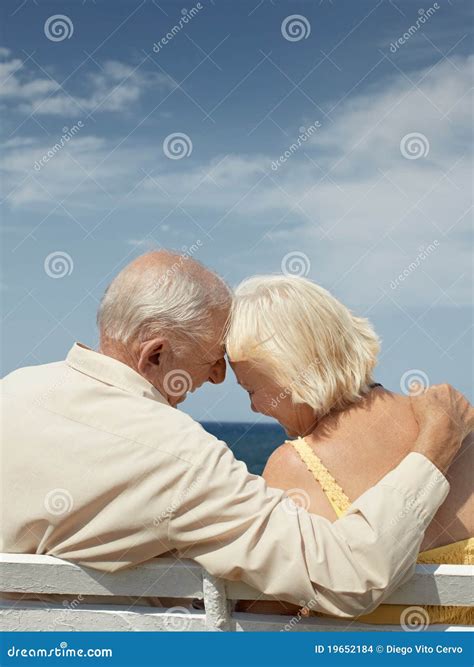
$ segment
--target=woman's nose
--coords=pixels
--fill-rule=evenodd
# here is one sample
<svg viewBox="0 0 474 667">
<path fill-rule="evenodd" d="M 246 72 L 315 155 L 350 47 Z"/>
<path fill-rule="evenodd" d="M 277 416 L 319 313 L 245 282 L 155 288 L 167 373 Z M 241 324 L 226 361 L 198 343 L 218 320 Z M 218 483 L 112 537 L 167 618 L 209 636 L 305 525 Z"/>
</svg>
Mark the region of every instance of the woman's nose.
<svg viewBox="0 0 474 667">
<path fill-rule="evenodd" d="M 225 378 L 226 372 L 226 363 L 224 357 L 215 363 L 212 367 L 209 377 L 209 381 L 214 384 L 218 384 L 223 382 Z"/>
</svg>

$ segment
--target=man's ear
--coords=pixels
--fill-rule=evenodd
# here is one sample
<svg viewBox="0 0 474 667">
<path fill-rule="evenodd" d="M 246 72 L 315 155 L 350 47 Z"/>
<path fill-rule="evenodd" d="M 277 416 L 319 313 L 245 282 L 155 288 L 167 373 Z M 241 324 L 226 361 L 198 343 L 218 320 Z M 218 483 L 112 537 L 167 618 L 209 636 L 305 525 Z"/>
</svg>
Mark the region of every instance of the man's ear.
<svg viewBox="0 0 474 667">
<path fill-rule="evenodd" d="M 162 337 L 157 337 L 141 343 L 139 347 L 138 368 L 139 373 L 146 377 L 151 370 L 156 370 L 162 360 L 162 355 L 168 348 L 166 339 Z"/>
</svg>

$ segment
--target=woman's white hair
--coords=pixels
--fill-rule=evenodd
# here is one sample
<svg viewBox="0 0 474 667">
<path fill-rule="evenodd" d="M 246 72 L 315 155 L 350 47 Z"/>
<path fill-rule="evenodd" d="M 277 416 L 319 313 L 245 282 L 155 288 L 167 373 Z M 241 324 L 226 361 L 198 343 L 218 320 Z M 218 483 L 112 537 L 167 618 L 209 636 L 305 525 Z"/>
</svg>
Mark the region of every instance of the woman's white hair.
<svg viewBox="0 0 474 667">
<path fill-rule="evenodd" d="M 260 365 L 263 371 L 290 394 L 294 403 L 305 403 L 312 407 L 319 418 L 334 409 L 339 410 L 358 400 L 368 391 L 379 350 L 379 340 L 368 320 L 355 316 L 325 289 L 302 277 L 278 276 L 255 276 L 244 281 L 236 288 L 226 340 L 226 349 L 231 361 L 251 361 Z"/>
<path fill-rule="evenodd" d="M 185 256 L 166 252 L 167 261 L 163 264 L 151 262 L 145 266 L 138 267 L 133 263 L 123 269 L 115 278 L 105 292 L 97 314 L 97 322 L 102 339 L 126 344 L 133 340 L 146 341 L 158 335 L 169 334 L 173 337 L 177 348 L 185 341 L 191 341 L 205 343 L 211 336 L 210 326 L 213 315 L 216 311 L 230 306 L 232 296 L 229 288 L 222 279 L 195 260 Z"/>
</svg>

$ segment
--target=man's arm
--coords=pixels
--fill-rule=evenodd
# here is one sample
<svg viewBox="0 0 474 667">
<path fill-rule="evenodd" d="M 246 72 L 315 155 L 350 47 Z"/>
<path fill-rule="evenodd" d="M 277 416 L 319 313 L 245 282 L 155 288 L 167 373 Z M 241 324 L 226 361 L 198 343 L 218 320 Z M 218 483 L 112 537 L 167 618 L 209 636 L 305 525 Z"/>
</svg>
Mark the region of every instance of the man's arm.
<svg viewBox="0 0 474 667">
<path fill-rule="evenodd" d="M 439 455 L 446 464 L 449 458 L 445 450 L 451 449 L 451 461 L 459 447 L 451 433 L 456 428 L 460 443 L 465 430 L 465 419 L 455 407 L 442 400 L 443 410 L 450 415 L 450 434 L 448 438 L 441 423 L 439 429 L 433 429 L 432 421 L 437 419 L 431 404 L 440 400 L 439 393 L 428 398 L 424 396 L 419 407 L 420 438 L 417 442 L 418 451 L 409 455 L 391 472 L 356 501 L 344 517 L 334 523 L 308 513 L 292 504 L 281 491 L 268 488 L 262 478 L 249 474 L 244 464 L 237 461 L 223 443 L 206 441 L 203 433 L 201 463 L 185 474 L 175 497 L 174 510 L 169 523 L 169 542 L 182 556 L 193 558 L 214 575 L 246 582 L 261 591 L 296 604 L 307 604 L 312 609 L 342 616 L 355 616 L 372 610 L 411 573 L 426 528 L 449 492 L 449 484 L 435 464 Z M 425 438 L 426 426 L 423 414 L 429 414 L 430 442 Z M 424 447 L 428 448 L 431 461 L 424 455 Z"/>
</svg>

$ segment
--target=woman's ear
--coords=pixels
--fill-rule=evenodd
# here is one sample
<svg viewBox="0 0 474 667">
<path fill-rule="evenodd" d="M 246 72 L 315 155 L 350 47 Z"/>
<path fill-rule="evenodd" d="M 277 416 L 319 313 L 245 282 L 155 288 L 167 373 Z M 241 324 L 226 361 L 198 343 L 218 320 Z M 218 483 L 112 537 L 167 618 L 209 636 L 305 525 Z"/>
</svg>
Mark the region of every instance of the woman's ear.
<svg viewBox="0 0 474 667">
<path fill-rule="evenodd" d="M 138 365 L 137 366 L 139 373 L 147 377 L 151 370 L 152 372 L 156 371 L 158 366 L 162 363 L 162 356 L 168 347 L 166 339 L 162 337 L 158 337 L 144 342 L 140 344 L 139 349 Z"/>
</svg>

